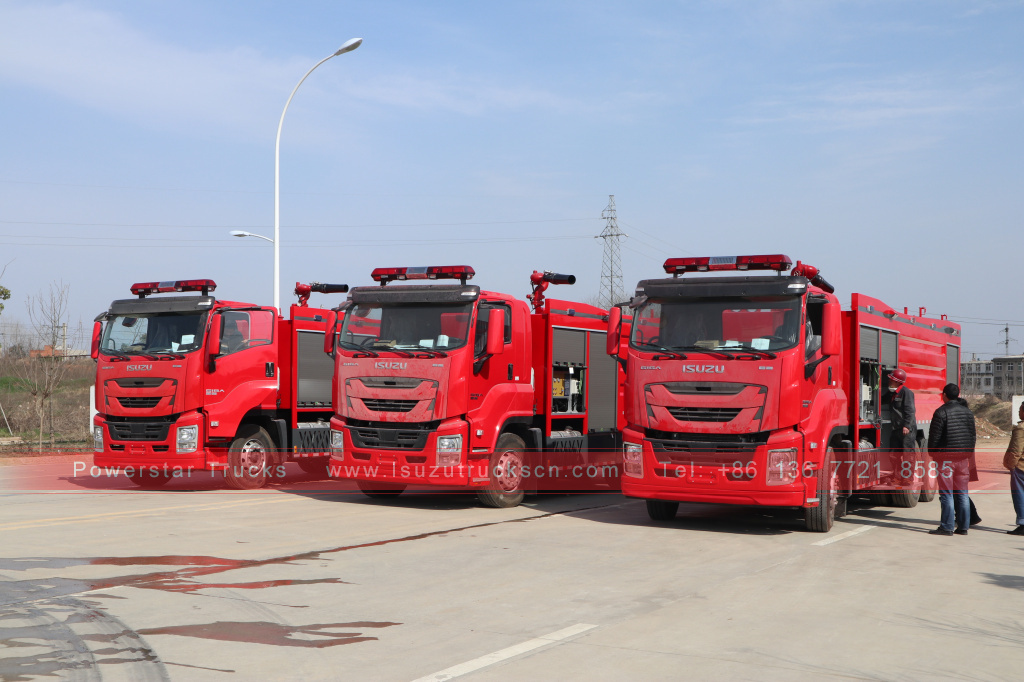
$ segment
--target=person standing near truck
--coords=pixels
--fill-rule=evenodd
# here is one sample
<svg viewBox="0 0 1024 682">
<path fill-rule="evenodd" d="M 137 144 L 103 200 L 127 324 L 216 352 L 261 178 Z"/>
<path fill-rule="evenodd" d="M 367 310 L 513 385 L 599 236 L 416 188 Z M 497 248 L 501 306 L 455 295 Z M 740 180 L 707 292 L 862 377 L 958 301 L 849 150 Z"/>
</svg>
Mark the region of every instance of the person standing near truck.
<svg viewBox="0 0 1024 682">
<path fill-rule="evenodd" d="M 940 535 L 967 534 L 971 522 L 970 503 L 967 492 L 976 441 L 975 419 L 965 401 L 959 399 L 959 389 L 956 384 L 950 383 L 945 385 L 941 394 L 943 405 L 935 411 L 929 431 L 928 448 L 939 469 L 939 493 L 941 509 L 940 527 L 929 533 Z"/>
<path fill-rule="evenodd" d="M 901 368 L 896 368 L 888 375 L 890 395 L 891 430 L 889 441 L 889 450 L 891 454 L 891 464 L 896 475 L 900 477 L 900 472 L 905 471 L 904 462 L 910 462 L 910 469 L 912 473 L 916 459 L 916 410 L 914 393 L 905 386 L 907 376 L 906 371 Z"/>
<path fill-rule="evenodd" d="M 1024 421 L 1014 426 L 1009 444 L 1003 460 L 1003 465 L 1010 473 L 1011 496 L 1016 516 L 1017 526 L 1006 533 L 1017 535 L 1024 535 Z M 1018 415 L 1020 419 L 1024 420 L 1024 403 L 1022 403 Z"/>
</svg>

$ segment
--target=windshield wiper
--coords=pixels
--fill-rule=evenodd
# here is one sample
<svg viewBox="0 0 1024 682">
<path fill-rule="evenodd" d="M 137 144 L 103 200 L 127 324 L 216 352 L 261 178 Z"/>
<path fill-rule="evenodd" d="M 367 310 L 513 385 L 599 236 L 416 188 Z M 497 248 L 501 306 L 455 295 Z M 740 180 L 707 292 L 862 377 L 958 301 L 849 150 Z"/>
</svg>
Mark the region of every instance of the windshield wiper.
<svg viewBox="0 0 1024 682">
<path fill-rule="evenodd" d="M 150 355 L 155 356 L 168 356 L 174 359 L 183 359 L 186 357 L 184 355 L 173 351 L 151 351 Z"/>
<path fill-rule="evenodd" d="M 359 344 L 351 342 L 338 340 L 338 345 L 358 352 L 363 354 L 370 357 L 379 357 L 379 353 L 372 350 Z"/>
<path fill-rule="evenodd" d="M 131 355 L 122 351 L 108 348 L 109 349 L 101 349 L 102 354 L 113 355 L 119 357 L 131 357 Z"/>
<path fill-rule="evenodd" d="M 756 358 L 758 357 L 770 359 L 774 359 L 778 356 L 774 353 L 766 350 L 758 349 L 748 345 L 740 345 L 736 346 L 729 346 L 716 349 L 725 352 L 735 351 L 737 352 L 752 353 Z"/>
<path fill-rule="evenodd" d="M 671 348 L 678 350 L 682 350 L 711 354 L 715 354 L 719 352 L 719 349 L 706 348 L 706 347 L 694 345 L 689 345 L 685 346 L 675 346 Z M 724 357 L 728 357 L 727 355 Z"/>
<path fill-rule="evenodd" d="M 428 357 L 447 357 L 448 354 L 444 351 L 439 350 L 425 346 L 417 344 L 415 347 L 417 351 L 421 354 L 425 353 L 429 354 Z"/>
<path fill-rule="evenodd" d="M 686 355 L 675 350 L 652 344 L 646 343 L 639 347 L 643 350 L 646 349 L 652 349 L 660 351 L 668 355 L 664 356 L 671 359 L 687 359 Z M 663 356 L 654 356 L 653 360 L 663 359 Z"/>
</svg>

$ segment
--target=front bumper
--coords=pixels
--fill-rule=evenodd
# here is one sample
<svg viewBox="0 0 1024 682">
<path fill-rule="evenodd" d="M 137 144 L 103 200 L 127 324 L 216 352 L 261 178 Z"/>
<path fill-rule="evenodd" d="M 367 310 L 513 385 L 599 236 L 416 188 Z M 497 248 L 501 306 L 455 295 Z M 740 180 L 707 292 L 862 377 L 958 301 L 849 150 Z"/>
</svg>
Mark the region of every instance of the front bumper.
<svg viewBox="0 0 1024 682">
<path fill-rule="evenodd" d="M 344 444 L 341 457 L 336 450 L 330 457 L 329 472 L 332 478 L 418 486 L 462 487 L 483 486 L 487 484 L 487 459 L 468 460 L 466 451 L 469 440 L 469 425 L 461 419 L 450 419 L 443 422 L 434 430 L 423 430 L 412 424 L 376 422 L 371 426 L 349 424 L 336 417 L 331 419 L 331 429 L 344 432 Z M 445 436 L 461 436 L 463 447 L 457 463 L 438 463 L 437 440 Z"/>
<path fill-rule="evenodd" d="M 798 433 L 790 432 L 772 435 L 768 442 L 757 445 L 744 452 L 714 457 L 720 461 L 713 463 L 709 462 L 710 457 L 694 453 L 688 462 L 685 454 L 667 458 L 664 453 L 656 453 L 651 439 L 644 438 L 643 433 L 627 428 L 622 435 L 625 443 L 641 444 L 642 476 L 623 474 L 621 478 L 622 493 L 630 497 L 671 501 L 763 506 L 813 507 L 818 505 L 816 489 L 816 468 L 805 464 L 802 436 Z M 768 485 L 768 450 L 795 448 L 797 452 L 797 473 L 791 482 Z"/>
<path fill-rule="evenodd" d="M 177 421 L 169 422 L 146 422 L 141 420 L 132 422 L 108 421 L 101 414 L 94 417 L 94 426 L 103 429 L 103 450 L 94 450 L 94 465 L 105 467 L 116 467 L 153 468 L 186 471 L 216 470 L 224 458 L 204 449 L 205 420 L 201 412 L 182 414 Z M 195 425 L 197 430 L 196 451 L 187 453 L 177 453 L 177 428 Z"/>
</svg>

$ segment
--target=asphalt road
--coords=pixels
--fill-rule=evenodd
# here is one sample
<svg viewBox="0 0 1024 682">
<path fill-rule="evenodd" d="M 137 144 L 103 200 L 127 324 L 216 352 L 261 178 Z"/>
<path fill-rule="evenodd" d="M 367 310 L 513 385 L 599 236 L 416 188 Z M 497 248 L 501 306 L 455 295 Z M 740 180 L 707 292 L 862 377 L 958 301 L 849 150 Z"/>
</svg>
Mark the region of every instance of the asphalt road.
<svg viewBox="0 0 1024 682">
<path fill-rule="evenodd" d="M 827 535 L 804 532 L 800 512 L 684 504 L 674 522 L 650 522 L 642 503 L 613 494 L 529 498 L 526 505 L 510 510 L 484 509 L 471 496 L 410 494 L 388 502 L 371 501 L 354 492 L 327 491 L 297 475 L 289 485 L 253 493 L 221 492 L 199 484 L 156 493 L 91 488 L 87 493 L 6 492 L 0 500 L 0 680 L 332 680 L 503 679 L 1001 680 L 1020 679 L 1024 663 L 1024 537 L 1007 536 L 1014 517 L 1007 492 L 974 493 L 983 522 L 965 537 L 930 536 L 940 514 L 937 501 L 906 510 L 855 504 Z M 4 467 L 0 477 L 18 475 L 18 467 Z"/>
</svg>

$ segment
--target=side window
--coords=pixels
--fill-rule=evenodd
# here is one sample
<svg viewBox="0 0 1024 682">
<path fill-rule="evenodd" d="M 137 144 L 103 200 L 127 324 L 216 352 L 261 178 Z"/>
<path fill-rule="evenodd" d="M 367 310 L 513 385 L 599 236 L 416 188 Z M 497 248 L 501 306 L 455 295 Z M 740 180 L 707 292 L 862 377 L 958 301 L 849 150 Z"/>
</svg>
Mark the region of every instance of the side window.
<svg viewBox="0 0 1024 682">
<path fill-rule="evenodd" d="M 480 356 L 485 351 L 488 328 L 488 324 L 489 310 L 496 309 L 504 310 L 504 341 L 506 344 L 511 343 L 512 338 L 511 333 L 511 306 L 506 304 L 483 302 L 479 305 L 474 342 L 474 355 Z"/>
<path fill-rule="evenodd" d="M 274 313 L 263 309 L 253 311 L 229 311 L 222 314 L 221 319 L 221 354 L 230 354 L 243 350 L 272 343 L 273 339 Z"/>
<path fill-rule="evenodd" d="M 810 359 L 822 345 L 822 338 L 821 338 L 823 323 L 824 302 L 817 302 L 809 299 L 807 307 L 807 319 L 805 325 L 805 352 L 807 359 Z"/>
</svg>

